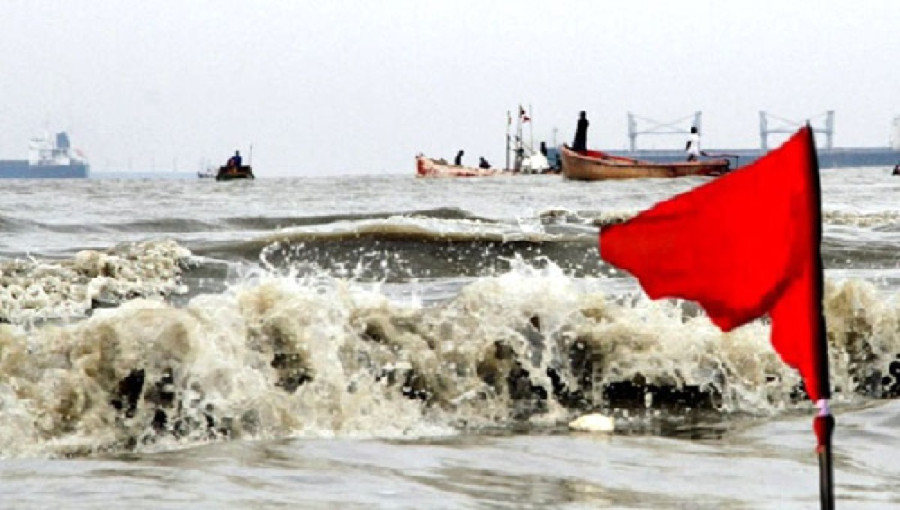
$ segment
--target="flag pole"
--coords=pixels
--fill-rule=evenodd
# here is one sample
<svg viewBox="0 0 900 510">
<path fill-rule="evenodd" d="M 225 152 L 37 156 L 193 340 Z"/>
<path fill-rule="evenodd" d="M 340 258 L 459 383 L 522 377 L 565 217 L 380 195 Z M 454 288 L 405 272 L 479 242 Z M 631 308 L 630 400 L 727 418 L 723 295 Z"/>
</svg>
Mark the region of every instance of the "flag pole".
<svg viewBox="0 0 900 510">
<path fill-rule="evenodd" d="M 834 510 L 833 468 L 832 457 L 832 434 L 836 423 L 830 412 L 827 399 L 822 399 L 817 402 L 820 411 L 814 420 L 814 430 L 818 440 L 817 452 L 819 464 L 820 484 L 820 509 L 825 510 Z"/>
<path fill-rule="evenodd" d="M 821 212 L 821 187 L 818 160 L 814 132 L 808 121 L 805 126 L 807 130 L 809 158 L 814 163 L 809 167 L 812 173 L 810 177 L 816 217 L 814 218 L 815 254 L 814 260 L 815 268 L 815 295 L 819 305 L 815 320 L 819 322 L 818 333 L 813 348 L 818 367 L 817 393 L 821 397 L 815 402 L 819 410 L 813 422 L 813 427 L 817 440 L 816 450 L 819 464 L 820 506 L 821 510 L 834 510 L 834 489 L 832 451 L 832 437 L 835 426 L 835 420 L 829 408 L 830 388 L 830 381 L 826 324 L 821 304 L 824 297 L 824 270 L 821 255 L 822 225 Z"/>
</svg>

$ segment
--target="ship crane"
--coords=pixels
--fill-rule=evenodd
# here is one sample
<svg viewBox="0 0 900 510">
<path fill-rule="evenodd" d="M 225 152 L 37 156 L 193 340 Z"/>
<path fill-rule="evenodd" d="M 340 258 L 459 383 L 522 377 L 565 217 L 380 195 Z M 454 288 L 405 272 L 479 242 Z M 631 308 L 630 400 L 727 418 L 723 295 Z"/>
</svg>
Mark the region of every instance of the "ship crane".
<svg viewBox="0 0 900 510">
<path fill-rule="evenodd" d="M 674 134 L 685 135 L 690 134 L 690 127 L 695 127 L 702 132 L 701 124 L 702 118 L 702 111 L 696 111 L 691 115 L 672 121 L 666 122 L 662 122 L 636 115 L 628 111 L 628 134 L 630 141 L 630 151 L 637 151 L 637 139 L 638 135 L 669 135 Z M 686 129 L 679 127 L 687 120 L 693 118 L 692 124 Z M 649 127 L 642 129 L 638 129 L 638 120 L 648 123 Z"/>
<path fill-rule="evenodd" d="M 829 110 L 812 118 L 820 118 L 824 117 L 824 127 L 817 127 L 813 126 L 811 120 L 807 120 L 800 122 L 783 118 L 763 111 L 759 111 L 760 121 L 760 148 L 764 151 L 768 151 L 768 135 L 774 133 L 792 134 L 809 121 L 814 133 L 821 133 L 826 135 L 826 141 L 825 148 L 829 149 L 833 149 L 834 119 L 834 110 Z M 771 117 L 783 123 L 777 127 L 771 129 L 768 125 L 768 118 Z"/>
</svg>

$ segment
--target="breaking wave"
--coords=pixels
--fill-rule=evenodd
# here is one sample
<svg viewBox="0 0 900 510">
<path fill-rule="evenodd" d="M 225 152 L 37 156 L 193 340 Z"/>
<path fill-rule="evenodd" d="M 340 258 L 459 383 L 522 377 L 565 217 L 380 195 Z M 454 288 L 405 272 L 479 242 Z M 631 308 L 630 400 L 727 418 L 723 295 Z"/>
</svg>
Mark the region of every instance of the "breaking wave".
<svg viewBox="0 0 900 510">
<path fill-rule="evenodd" d="M 381 283 L 362 283 L 325 274 L 287 275 L 257 271 L 220 293 L 196 295 L 181 307 L 157 298 L 135 297 L 114 308 L 101 308 L 76 323 L 0 324 L 0 457 L 86 455 L 101 452 L 158 450 L 223 439 L 315 436 L 412 437 L 452 433 L 468 429 L 559 426 L 581 412 L 599 410 L 616 416 L 624 431 L 653 432 L 698 416 L 717 422 L 741 416 L 767 415 L 810 407 L 797 374 L 780 361 L 768 342 L 769 325 L 761 319 L 724 335 L 695 306 L 675 300 L 649 301 L 641 294 L 608 294 L 601 290 L 605 279 L 574 279 L 553 263 L 538 267 L 515 258 L 506 273 L 473 279 L 452 296 L 435 304 L 413 290 L 400 296 L 389 296 Z M 900 309 L 896 296 L 887 296 L 867 282 L 827 282 L 825 305 L 836 404 L 900 395 Z M 138 250 L 145 255 L 158 249 L 174 268 L 183 253 L 164 244 Z M 132 268 L 136 261 L 107 265 L 97 262 L 88 267 Z M 159 290 L 158 283 L 136 288 Z M 121 252 L 103 256 L 129 259 Z"/>
</svg>

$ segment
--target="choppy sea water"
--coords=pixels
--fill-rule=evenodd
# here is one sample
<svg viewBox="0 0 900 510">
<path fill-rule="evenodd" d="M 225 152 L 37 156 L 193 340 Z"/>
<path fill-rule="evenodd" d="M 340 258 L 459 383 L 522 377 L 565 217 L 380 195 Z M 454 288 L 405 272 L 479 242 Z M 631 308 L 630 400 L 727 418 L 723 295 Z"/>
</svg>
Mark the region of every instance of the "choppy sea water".
<svg viewBox="0 0 900 510">
<path fill-rule="evenodd" d="M 646 508 L 815 508 L 819 496 L 811 410 L 796 373 L 783 365 L 771 349 L 765 319 L 723 335 L 689 302 L 648 300 L 629 276 L 603 263 L 596 247 L 598 227 L 623 219 L 705 179 L 569 182 L 557 176 L 524 176 L 469 180 L 424 180 L 397 176 L 274 179 L 222 183 L 206 180 L 5 181 L 0 206 L 0 508 L 98 508 L 117 501 L 139 508 Z M 900 182 L 887 168 L 822 169 L 826 311 L 837 422 L 835 450 L 838 508 L 899 508 L 900 396 Z M 572 433 L 568 421 L 589 412 L 603 412 L 617 421 L 613 434 Z"/>
</svg>

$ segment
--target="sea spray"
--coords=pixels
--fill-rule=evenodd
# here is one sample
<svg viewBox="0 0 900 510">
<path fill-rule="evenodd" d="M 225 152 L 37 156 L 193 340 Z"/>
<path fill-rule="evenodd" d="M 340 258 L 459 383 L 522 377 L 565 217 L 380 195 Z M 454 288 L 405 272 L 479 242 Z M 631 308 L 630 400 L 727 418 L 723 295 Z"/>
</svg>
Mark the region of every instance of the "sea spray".
<svg viewBox="0 0 900 510">
<path fill-rule="evenodd" d="M 77 253 L 70 259 L 58 260 L 22 259 L 0 262 L 0 321 L 11 323 L 26 323 L 38 321 L 75 319 L 85 317 L 94 308 L 114 306 L 128 299 L 155 296 L 163 298 L 188 291 L 179 279 L 190 263 L 190 251 L 173 241 L 150 241 L 141 243 L 125 243 L 104 251 L 84 250 Z"/>
<path fill-rule="evenodd" d="M 604 280 L 573 279 L 552 262 L 534 266 L 522 259 L 511 259 L 507 273 L 476 279 L 445 300 L 434 303 L 386 296 L 380 284 L 332 278 L 326 274 L 287 276 L 257 272 L 220 294 L 200 294 L 181 307 L 156 299 L 135 298 L 116 308 L 94 310 L 92 317 L 69 324 L 0 326 L 0 456 L 81 455 L 96 452 L 146 450 L 236 438 L 268 438 L 296 436 L 413 437 L 471 429 L 562 426 L 585 412 L 602 411 L 614 416 L 620 433 L 658 430 L 659 423 L 681 423 L 697 410 L 723 421 L 734 415 L 766 415 L 809 406 L 796 373 L 779 360 L 768 342 L 769 326 L 760 320 L 724 335 L 696 307 L 674 300 L 650 301 L 640 293 L 609 295 L 599 290 Z M 829 284 L 826 303 L 837 402 L 853 402 L 855 395 L 886 396 L 897 386 L 891 374 L 899 347 L 896 302 L 861 282 Z M 862 384 L 858 374 L 881 373 L 881 387 Z"/>
</svg>

